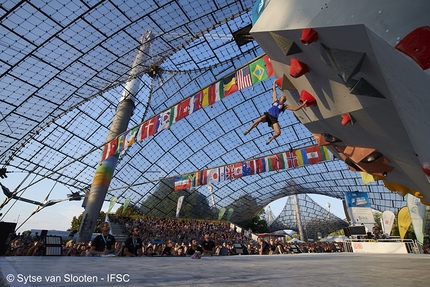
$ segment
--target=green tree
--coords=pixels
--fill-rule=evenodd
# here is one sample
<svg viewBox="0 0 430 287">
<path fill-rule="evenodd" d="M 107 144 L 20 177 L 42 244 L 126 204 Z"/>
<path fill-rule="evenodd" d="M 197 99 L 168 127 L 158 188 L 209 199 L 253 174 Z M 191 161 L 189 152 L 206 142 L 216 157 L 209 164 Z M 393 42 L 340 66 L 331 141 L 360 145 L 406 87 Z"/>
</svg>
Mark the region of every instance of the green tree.
<svg viewBox="0 0 430 287">
<path fill-rule="evenodd" d="M 82 220 L 84 211 L 78 217 L 74 216 L 72 219 L 71 223 L 71 227 L 66 231 L 78 231 L 80 227 Z M 105 212 L 101 211 L 97 220 L 94 230 L 95 233 L 100 232 L 99 226 L 103 221 L 104 223 L 106 215 Z"/>
<path fill-rule="evenodd" d="M 260 213 L 253 217 L 249 223 L 244 227 L 247 229 L 251 228 L 250 229 L 254 232 L 252 233 L 267 233 L 268 231 L 268 227 L 267 223 L 265 219 L 265 212 L 264 207 L 260 212 Z"/>
<path fill-rule="evenodd" d="M 209 219 L 215 219 L 215 215 L 217 214 L 217 210 L 211 208 L 208 203 L 207 198 L 196 189 L 187 189 L 174 192 L 174 178 L 164 180 L 161 180 L 155 191 L 150 195 L 146 199 L 142 204 L 141 208 L 144 215 L 147 216 L 161 217 L 159 218 L 167 217 L 172 218 L 176 216 L 176 210 L 179 197 L 184 196 L 182 207 L 180 213 L 180 218 Z"/>
<path fill-rule="evenodd" d="M 230 205 L 226 208 L 233 208 L 234 210 L 233 214 L 230 221 L 240 226 L 247 226 L 253 218 L 259 214 L 263 208 L 257 204 L 257 199 L 252 196 L 253 195 L 248 194 L 244 194 L 237 199 Z"/>
<path fill-rule="evenodd" d="M 137 216 L 141 216 L 142 214 L 143 213 L 132 206 L 131 205 L 127 206 L 127 207 L 123 213 L 123 205 L 121 205 L 116 211 L 114 214 L 118 216 L 130 217 Z"/>
</svg>

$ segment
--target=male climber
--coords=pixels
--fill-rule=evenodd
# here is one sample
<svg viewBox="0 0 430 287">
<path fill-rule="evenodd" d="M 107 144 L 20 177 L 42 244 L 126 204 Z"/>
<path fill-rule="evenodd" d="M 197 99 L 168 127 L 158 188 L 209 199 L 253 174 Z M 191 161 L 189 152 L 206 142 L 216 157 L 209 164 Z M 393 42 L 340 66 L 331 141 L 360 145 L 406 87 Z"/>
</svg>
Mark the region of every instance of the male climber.
<svg viewBox="0 0 430 287">
<path fill-rule="evenodd" d="M 274 139 L 280 135 L 281 133 L 280 127 L 278 122 L 278 118 L 281 112 L 283 112 L 286 110 L 297 111 L 301 109 L 306 105 L 307 101 L 304 101 L 301 105 L 297 107 L 293 107 L 287 104 L 286 103 L 286 96 L 282 95 L 279 100 L 276 92 L 276 83 L 274 82 L 272 87 L 273 93 L 272 95 L 273 101 L 272 105 L 267 112 L 266 112 L 253 123 L 250 128 L 243 132 L 245 136 L 247 134 L 260 123 L 263 122 L 267 122 L 269 127 L 271 127 L 274 131 L 273 136 L 267 140 L 266 145 L 270 143 Z"/>
</svg>

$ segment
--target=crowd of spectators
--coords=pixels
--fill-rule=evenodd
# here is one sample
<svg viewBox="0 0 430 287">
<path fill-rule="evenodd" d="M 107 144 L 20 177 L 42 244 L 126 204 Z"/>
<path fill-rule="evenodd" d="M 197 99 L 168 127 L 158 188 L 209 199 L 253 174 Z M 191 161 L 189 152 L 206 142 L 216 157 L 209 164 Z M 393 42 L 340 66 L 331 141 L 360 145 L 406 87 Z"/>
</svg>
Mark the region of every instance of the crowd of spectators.
<svg viewBox="0 0 430 287">
<path fill-rule="evenodd" d="M 135 253 L 139 256 L 151 257 L 156 256 L 191 256 L 197 251 L 203 253 L 202 246 L 204 235 L 208 234 L 210 239 L 215 245 L 213 255 L 235 255 L 239 254 L 248 255 L 311 253 L 344 252 L 343 244 L 334 242 L 286 242 L 281 238 L 272 237 L 268 239 L 258 237 L 256 241 L 249 236 L 247 232 L 237 232 L 236 227 L 231 227 L 230 223 L 221 221 L 163 218 L 153 218 L 149 217 L 133 219 L 126 217 L 110 217 L 111 222 L 123 227 L 123 234 L 117 238 L 126 238 L 134 233 L 134 238 L 138 237 L 141 242 L 141 247 Z M 33 236 L 28 232 L 26 235 L 14 234 L 9 238 L 9 247 L 5 256 L 36 256 L 43 255 L 43 241 L 37 233 Z M 90 252 L 91 242 L 87 243 L 70 240 L 62 244 L 62 256 L 93 256 Z M 115 242 L 115 251 L 110 255 L 125 256 L 124 249 L 126 239 Z M 428 251 L 428 248 L 423 251 Z"/>
</svg>

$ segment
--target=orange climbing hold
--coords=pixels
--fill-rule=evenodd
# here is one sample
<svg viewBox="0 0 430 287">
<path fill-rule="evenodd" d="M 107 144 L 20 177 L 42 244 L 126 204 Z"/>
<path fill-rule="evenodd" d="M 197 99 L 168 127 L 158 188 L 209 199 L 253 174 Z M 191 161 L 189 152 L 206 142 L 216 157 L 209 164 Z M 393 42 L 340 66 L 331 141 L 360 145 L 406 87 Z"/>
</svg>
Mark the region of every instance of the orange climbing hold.
<svg viewBox="0 0 430 287">
<path fill-rule="evenodd" d="M 308 66 L 304 63 L 297 60 L 293 58 L 291 58 L 290 63 L 290 74 L 293 78 L 297 78 L 309 72 L 310 71 Z"/>
<path fill-rule="evenodd" d="M 306 28 L 302 30 L 302 35 L 300 39 L 301 43 L 302 43 L 305 45 L 307 45 L 317 41 L 318 39 L 318 34 L 314 29 L 310 28 Z"/>
<path fill-rule="evenodd" d="M 346 114 L 343 114 L 342 121 L 343 122 L 341 122 L 343 126 L 344 126 L 350 122 L 352 121 L 352 119 L 348 113 L 344 113 Z"/>
<path fill-rule="evenodd" d="M 301 104 L 303 104 L 303 102 L 307 101 L 305 107 L 312 106 L 316 106 L 316 101 L 314 97 L 308 92 L 306 90 L 302 90 L 300 95 L 299 102 Z"/>
</svg>

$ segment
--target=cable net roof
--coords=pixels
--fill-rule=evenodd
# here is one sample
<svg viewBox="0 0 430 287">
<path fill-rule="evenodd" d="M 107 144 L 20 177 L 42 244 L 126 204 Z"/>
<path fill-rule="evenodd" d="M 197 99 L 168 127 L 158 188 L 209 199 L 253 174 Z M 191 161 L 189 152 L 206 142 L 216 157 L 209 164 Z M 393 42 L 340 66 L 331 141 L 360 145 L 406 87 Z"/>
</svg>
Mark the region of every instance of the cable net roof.
<svg viewBox="0 0 430 287">
<path fill-rule="evenodd" d="M 306 194 L 298 194 L 296 202 L 293 196 L 289 196 L 283 209 L 277 218 L 272 223 L 269 227 L 270 232 L 289 229 L 299 232 L 299 222 L 303 229 L 304 235 L 306 238 L 317 239 L 325 237 L 330 233 L 348 226 L 349 225 L 347 221 L 341 219 L 319 205 Z"/>
<path fill-rule="evenodd" d="M 64 4 L 54 1 L 39 2 L 27 1 L 4 1 L 0 6 L 1 55 L 0 78 L 0 163 L 10 171 L 24 171 L 62 184 L 73 190 L 88 192 L 120 98 L 145 31 L 151 31 L 154 36 L 135 77 L 140 81 L 140 89 L 135 98 L 135 109 L 129 124 L 130 129 L 231 73 L 264 53 L 255 41 L 237 42 L 233 36 L 234 32 L 251 25 L 251 10 L 254 0 L 146 1 L 116 1 L 68 1 Z M 106 200 L 117 195 L 119 204 L 130 197 L 132 205 L 147 211 L 155 210 L 160 217 L 170 215 L 174 207 L 161 204 L 168 196 L 155 196 L 159 202 L 149 204 L 145 201 L 176 175 L 272 154 L 315 144 L 312 134 L 288 111 L 279 119 L 283 134 L 269 145 L 264 145 L 272 130 L 262 124 L 245 137 L 242 132 L 269 107 L 271 100 L 271 88 L 274 77 L 261 83 L 239 91 L 220 102 L 196 112 L 176 123 L 171 127 L 129 148 L 120 158 Z M 296 193 L 316 193 L 343 199 L 345 191 L 363 190 L 360 174 L 351 172 L 343 161 L 335 160 L 315 165 L 260 174 L 223 182 L 214 186 L 211 197 L 206 186 L 197 188 L 200 200 L 189 204 L 210 206 L 207 215 L 212 218 L 220 207 L 236 207 L 231 221 L 242 222 L 252 217 L 262 208 L 274 200 Z M 404 203 L 401 197 L 386 190 L 378 181 L 367 185 L 373 209 L 396 211 Z M 190 209 L 190 216 L 203 216 Z"/>
</svg>

